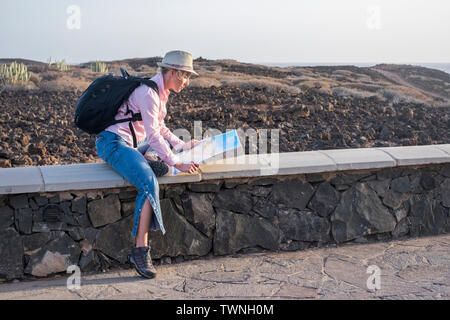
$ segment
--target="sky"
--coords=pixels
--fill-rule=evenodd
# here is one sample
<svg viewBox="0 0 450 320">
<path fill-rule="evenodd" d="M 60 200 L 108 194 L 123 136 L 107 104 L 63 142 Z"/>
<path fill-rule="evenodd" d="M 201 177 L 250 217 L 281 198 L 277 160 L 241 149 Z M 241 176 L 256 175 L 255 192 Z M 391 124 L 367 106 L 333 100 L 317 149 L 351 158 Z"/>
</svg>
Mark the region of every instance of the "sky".
<svg viewBox="0 0 450 320">
<path fill-rule="evenodd" d="M 78 63 L 96 60 L 106 61 L 129 58 L 162 56 L 169 50 L 184 50 L 192 53 L 194 58 L 201 57 L 209 59 L 233 59 L 243 62 L 257 63 L 322 62 L 362 63 L 366 62 L 385 63 L 399 63 L 418 62 L 435 63 L 450 62 L 450 1 L 446 0 L 272 0 L 50 0 L 0 0 L 0 58 L 22 58 L 42 61 L 63 59 L 69 63 Z"/>
</svg>

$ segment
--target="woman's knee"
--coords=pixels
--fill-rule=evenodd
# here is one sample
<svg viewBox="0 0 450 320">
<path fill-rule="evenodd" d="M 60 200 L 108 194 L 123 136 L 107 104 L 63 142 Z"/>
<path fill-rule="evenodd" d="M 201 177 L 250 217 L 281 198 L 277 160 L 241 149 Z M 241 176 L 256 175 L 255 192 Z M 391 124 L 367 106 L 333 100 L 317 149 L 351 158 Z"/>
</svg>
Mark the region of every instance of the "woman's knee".
<svg viewBox="0 0 450 320">
<path fill-rule="evenodd" d="M 104 156 L 104 152 L 105 142 L 103 137 L 98 137 L 95 143 L 96 148 L 98 157 L 102 158 L 102 160 Z"/>
</svg>

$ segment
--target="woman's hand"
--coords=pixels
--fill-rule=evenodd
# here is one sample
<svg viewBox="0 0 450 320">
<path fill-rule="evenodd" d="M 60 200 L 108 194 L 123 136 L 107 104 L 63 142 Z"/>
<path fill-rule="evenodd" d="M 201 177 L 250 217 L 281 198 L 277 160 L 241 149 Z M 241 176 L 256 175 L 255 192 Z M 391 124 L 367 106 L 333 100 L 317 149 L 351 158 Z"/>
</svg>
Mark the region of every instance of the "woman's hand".
<svg viewBox="0 0 450 320">
<path fill-rule="evenodd" d="M 201 143 L 201 141 L 193 139 L 192 140 L 183 145 L 183 150 L 188 150 Z"/>
<path fill-rule="evenodd" d="M 198 170 L 199 166 L 199 164 L 192 161 L 188 163 L 178 163 L 174 165 L 175 168 L 183 172 L 194 173 Z"/>
</svg>

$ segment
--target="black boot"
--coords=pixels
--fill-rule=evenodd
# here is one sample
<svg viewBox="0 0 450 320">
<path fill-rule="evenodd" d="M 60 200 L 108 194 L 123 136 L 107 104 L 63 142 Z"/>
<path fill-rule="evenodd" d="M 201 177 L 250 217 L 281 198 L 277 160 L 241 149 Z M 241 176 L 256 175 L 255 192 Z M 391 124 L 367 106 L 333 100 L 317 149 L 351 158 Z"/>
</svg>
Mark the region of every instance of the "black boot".
<svg viewBox="0 0 450 320">
<path fill-rule="evenodd" d="M 169 169 L 167 165 L 163 162 L 158 160 L 154 161 L 152 160 L 148 160 L 148 162 L 150 166 L 155 174 L 156 177 L 164 176 L 168 171 Z"/>
<path fill-rule="evenodd" d="M 137 272 L 142 276 L 149 279 L 154 278 L 156 274 L 156 270 L 153 265 L 150 254 L 150 247 L 133 247 L 131 252 L 128 256 L 129 261 L 134 264 Z"/>
<path fill-rule="evenodd" d="M 148 152 L 145 156 L 146 159 L 156 176 L 159 177 L 165 175 L 169 170 L 168 166 L 156 156 Z"/>
</svg>

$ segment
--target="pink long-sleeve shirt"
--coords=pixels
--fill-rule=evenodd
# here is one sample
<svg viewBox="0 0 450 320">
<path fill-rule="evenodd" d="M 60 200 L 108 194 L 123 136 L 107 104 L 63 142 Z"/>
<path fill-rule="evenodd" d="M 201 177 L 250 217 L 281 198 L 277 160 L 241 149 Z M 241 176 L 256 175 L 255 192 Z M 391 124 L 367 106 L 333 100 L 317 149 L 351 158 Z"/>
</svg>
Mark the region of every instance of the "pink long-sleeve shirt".
<svg viewBox="0 0 450 320">
<path fill-rule="evenodd" d="M 164 83 L 162 73 L 157 73 L 151 80 L 155 81 L 158 86 L 159 92 L 159 96 L 154 90 L 143 84 L 136 88 L 129 97 L 127 101 L 119 108 L 118 113 L 114 118 L 117 120 L 131 117 L 131 114 L 125 115 L 128 106 L 129 110 L 135 113 L 141 113 L 142 117 L 142 121 L 133 122 L 134 129 L 137 141 L 141 141 L 147 138 L 148 143 L 153 151 L 166 163 L 172 166 L 180 161 L 178 157 L 174 154 L 164 140 L 165 138 L 177 151 L 183 147 L 184 143 L 167 128 L 164 122 L 164 119 L 167 113 L 166 105 L 170 91 L 164 88 Z M 129 128 L 129 122 L 124 122 L 115 124 L 106 128 L 106 130 L 117 134 L 127 141 L 130 145 L 133 145 L 133 140 L 131 132 Z"/>
</svg>

